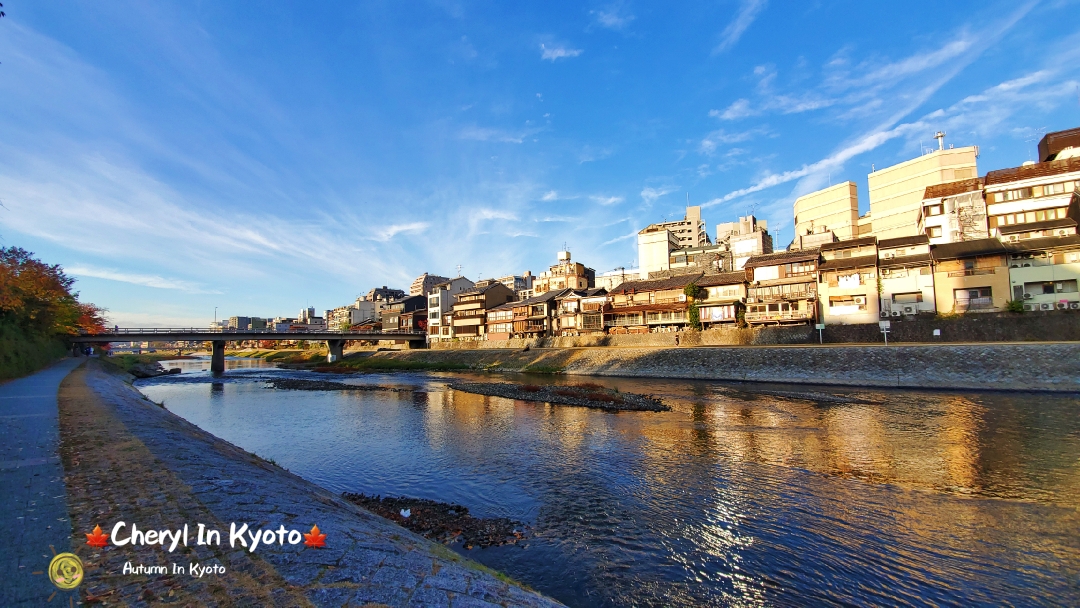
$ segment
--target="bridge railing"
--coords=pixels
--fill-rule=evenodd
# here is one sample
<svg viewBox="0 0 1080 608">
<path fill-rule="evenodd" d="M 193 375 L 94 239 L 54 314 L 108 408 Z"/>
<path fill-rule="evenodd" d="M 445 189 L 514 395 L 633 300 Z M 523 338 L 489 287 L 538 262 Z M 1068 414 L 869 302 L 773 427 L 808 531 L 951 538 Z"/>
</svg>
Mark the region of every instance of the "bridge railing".
<svg viewBox="0 0 1080 608">
<path fill-rule="evenodd" d="M 359 331 L 324 329 L 292 329 L 285 331 L 276 331 L 272 329 L 199 328 L 165 328 L 161 327 L 141 328 L 132 328 L 115 328 L 107 329 L 103 332 L 91 334 L 87 332 L 81 332 L 82 335 L 112 335 L 121 336 L 128 335 L 163 334 L 220 334 L 224 335 L 237 334 L 254 334 L 278 336 L 285 335 L 328 334 L 339 334 L 344 336 L 356 334 L 369 335 L 427 335 L 424 331 L 393 330 L 383 331 Z"/>
</svg>

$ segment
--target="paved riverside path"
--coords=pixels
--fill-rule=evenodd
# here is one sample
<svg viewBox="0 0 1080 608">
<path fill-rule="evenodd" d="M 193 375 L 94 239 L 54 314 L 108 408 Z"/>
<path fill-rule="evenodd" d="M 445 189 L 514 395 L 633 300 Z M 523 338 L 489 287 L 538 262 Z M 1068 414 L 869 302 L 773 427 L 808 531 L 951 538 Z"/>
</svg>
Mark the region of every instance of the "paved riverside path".
<svg viewBox="0 0 1080 608">
<path fill-rule="evenodd" d="M 70 371 L 87 359 L 83 358 L 66 358 L 30 376 L 0 384 L 0 518 L 0 606 L 43 606 L 57 589 L 44 574 L 53 554 L 71 551 L 71 527 L 68 517 L 63 471 L 58 454 L 58 387 Z"/>
<path fill-rule="evenodd" d="M 75 550 L 86 565 L 85 598 L 126 605 L 349 606 L 384 605 L 437 607 L 558 606 L 553 600 L 527 590 L 440 545 L 423 538 L 204 431 L 146 399 L 94 359 L 65 379 L 59 392 L 61 456 L 65 468 Z M 98 524 L 109 535 L 117 521 L 126 521 L 125 539 L 134 523 L 142 530 L 177 529 L 188 523 L 192 539 L 171 553 L 160 546 L 108 546 L 100 550 L 87 546 L 85 534 Z M 326 536 L 324 549 L 307 548 L 302 544 L 261 546 L 254 552 L 229 543 L 231 523 L 261 530 L 293 529 L 306 532 L 316 524 Z M 194 537 L 198 523 L 221 531 L 222 544 L 198 546 Z M 188 573 L 172 574 L 172 564 L 185 565 L 222 566 L 225 572 L 193 577 Z M 123 573 L 124 564 L 168 567 L 167 575 Z"/>
</svg>

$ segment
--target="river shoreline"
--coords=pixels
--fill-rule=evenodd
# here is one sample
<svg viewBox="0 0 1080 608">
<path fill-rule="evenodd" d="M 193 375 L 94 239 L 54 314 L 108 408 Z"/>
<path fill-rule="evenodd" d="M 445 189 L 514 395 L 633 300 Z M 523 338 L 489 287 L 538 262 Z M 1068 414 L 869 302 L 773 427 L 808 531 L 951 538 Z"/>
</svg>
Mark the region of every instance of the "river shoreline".
<svg viewBox="0 0 1080 608">
<path fill-rule="evenodd" d="M 84 600 L 136 604 L 158 600 L 194 605 L 362 605 L 370 603 L 393 605 L 478 605 L 478 600 L 502 605 L 555 606 L 557 602 L 526 589 L 495 572 L 361 508 L 340 497 L 199 428 L 145 398 L 117 372 L 92 359 L 62 382 L 59 400 L 61 451 L 67 489 L 73 547 L 85 564 Z M 87 546 L 85 534 L 97 525 L 108 528 L 121 519 L 144 526 L 175 528 L 197 522 L 228 531 L 230 522 L 247 522 L 254 526 L 310 529 L 315 524 L 327 536 L 325 550 L 286 545 L 261 548 L 257 553 L 213 546 L 183 547 L 175 557 L 149 546 L 107 546 L 100 550 Z M 121 569 L 126 562 L 153 564 L 170 559 L 222 564 L 225 573 L 200 579 L 124 575 Z"/>
<path fill-rule="evenodd" d="M 591 376 L 637 377 L 855 387 L 1080 393 L 1080 343 L 1072 343 L 939 345 L 856 346 L 636 348 L 572 348 L 516 350 L 428 350 L 380 351 L 365 357 L 363 371 L 391 371 L 396 369 L 540 373 Z M 340 364 L 320 365 L 317 371 L 349 373 L 357 370 L 348 357 Z"/>
</svg>

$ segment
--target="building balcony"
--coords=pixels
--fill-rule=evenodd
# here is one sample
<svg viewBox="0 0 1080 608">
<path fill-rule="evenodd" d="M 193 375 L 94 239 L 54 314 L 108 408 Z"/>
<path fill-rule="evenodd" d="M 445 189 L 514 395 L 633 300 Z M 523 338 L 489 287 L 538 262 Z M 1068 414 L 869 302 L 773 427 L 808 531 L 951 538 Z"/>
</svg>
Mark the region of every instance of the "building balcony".
<svg viewBox="0 0 1080 608">
<path fill-rule="evenodd" d="M 992 297 L 977 297 L 979 298 L 959 299 L 955 300 L 955 307 L 957 311 L 967 311 L 990 310 L 995 308 Z"/>
<path fill-rule="evenodd" d="M 788 321 L 804 321 L 812 319 L 814 315 L 809 311 L 778 311 L 774 312 L 758 312 L 754 313 L 746 312 L 745 317 L 746 322 L 765 322 Z"/>
<path fill-rule="evenodd" d="M 948 272 L 947 276 L 951 278 L 984 275 L 996 274 L 996 268 L 975 268 L 973 269 L 968 269 L 957 271 Z"/>
</svg>

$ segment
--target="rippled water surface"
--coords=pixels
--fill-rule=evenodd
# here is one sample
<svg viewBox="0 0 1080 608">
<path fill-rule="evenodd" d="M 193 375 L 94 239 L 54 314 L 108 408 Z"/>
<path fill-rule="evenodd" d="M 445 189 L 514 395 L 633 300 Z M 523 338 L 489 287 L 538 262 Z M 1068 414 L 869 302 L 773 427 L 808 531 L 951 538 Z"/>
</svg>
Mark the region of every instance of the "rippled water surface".
<svg viewBox="0 0 1080 608">
<path fill-rule="evenodd" d="M 211 378 L 205 361 L 180 361 L 184 374 L 139 382 L 142 392 L 199 426 L 331 490 L 421 497 L 464 504 L 477 516 L 507 516 L 531 524 L 535 536 L 525 545 L 462 552 L 572 606 L 643 605 L 659 606 L 816 604 L 893 605 L 1080 605 L 1080 398 L 1031 394 L 910 392 L 619 378 L 528 377 L 530 383 L 594 383 L 660 396 L 675 409 L 665 413 L 619 413 L 518 401 L 447 391 L 444 383 L 458 377 L 522 381 L 526 376 L 409 373 L 335 377 L 260 367 L 258 362 L 232 362 L 223 378 Z M 264 380 L 278 375 L 411 387 L 414 392 L 312 392 L 269 389 Z"/>
</svg>

